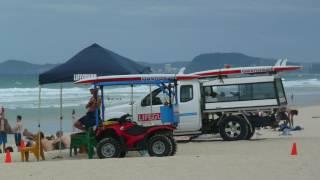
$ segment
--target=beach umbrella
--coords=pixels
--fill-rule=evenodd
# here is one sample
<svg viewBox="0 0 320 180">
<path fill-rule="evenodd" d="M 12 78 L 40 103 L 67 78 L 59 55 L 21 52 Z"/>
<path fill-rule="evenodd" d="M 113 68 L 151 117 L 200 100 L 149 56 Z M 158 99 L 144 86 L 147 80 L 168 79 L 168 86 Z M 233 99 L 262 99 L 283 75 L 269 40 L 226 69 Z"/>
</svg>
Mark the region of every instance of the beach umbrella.
<svg viewBox="0 0 320 180">
<path fill-rule="evenodd" d="M 63 107 L 62 94 L 62 90 L 63 88 L 62 83 L 69 82 L 73 82 L 80 79 L 84 78 L 100 76 L 107 75 L 119 75 L 138 74 L 142 74 L 151 73 L 150 67 L 146 67 L 137 63 L 132 60 L 117 54 L 109 50 L 104 48 L 97 44 L 92 44 L 92 45 L 82 50 L 66 62 L 40 74 L 39 77 L 39 116 L 38 122 L 39 130 L 40 132 L 41 94 L 41 86 L 47 84 L 60 83 L 60 129 L 62 132 L 62 124 L 63 116 L 62 111 Z"/>
</svg>

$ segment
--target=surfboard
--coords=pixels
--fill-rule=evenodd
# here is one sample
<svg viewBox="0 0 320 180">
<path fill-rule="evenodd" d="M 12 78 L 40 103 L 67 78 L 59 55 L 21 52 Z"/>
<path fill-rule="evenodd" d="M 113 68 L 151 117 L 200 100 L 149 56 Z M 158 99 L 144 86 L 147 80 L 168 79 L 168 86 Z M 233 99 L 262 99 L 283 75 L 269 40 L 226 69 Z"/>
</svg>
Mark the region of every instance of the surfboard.
<svg viewBox="0 0 320 180">
<path fill-rule="evenodd" d="M 130 82 L 145 81 L 143 82 L 152 81 L 163 81 L 178 80 L 176 81 L 192 80 L 202 78 L 222 76 L 228 75 L 243 74 L 260 74 L 264 73 L 275 74 L 280 72 L 291 71 L 302 69 L 302 66 L 258 66 L 254 67 L 245 67 L 231 68 L 217 69 L 198 72 L 193 73 L 189 74 L 146 74 L 124 75 L 102 76 L 80 80 L 75 82 L 77 84 L 90 84 L 106 82 Z"/>
<path fill-rule="evenodd" d="M 196 75 L 200 76 L 200 78 L 212 77 L 228 75 L 243 74 L 260 74 L 264 73 L 275 74 L 280 72 L 291 71 L 302 69 L 302 66 L 258 66 L 254 67 L 247 67 L 229 68 L 219 69 L 203 71 L 193 73 L 190 75 Z"/>
<path fill-rule="evenodd" d="M 90 84 L 106 82 L 127 82 L 142 81 L 146 82 L 147 81 L 166 81 L 175 80 L 180 81 L 197 79 L 201 76 L 198 75 L 190 74 L 142 74 L 138 74 L 134 75 L 125 75 L 105 76 L 101 76 L 94 78 L 84 79 L 74 82 L 77 84 Z"/>
</svg>

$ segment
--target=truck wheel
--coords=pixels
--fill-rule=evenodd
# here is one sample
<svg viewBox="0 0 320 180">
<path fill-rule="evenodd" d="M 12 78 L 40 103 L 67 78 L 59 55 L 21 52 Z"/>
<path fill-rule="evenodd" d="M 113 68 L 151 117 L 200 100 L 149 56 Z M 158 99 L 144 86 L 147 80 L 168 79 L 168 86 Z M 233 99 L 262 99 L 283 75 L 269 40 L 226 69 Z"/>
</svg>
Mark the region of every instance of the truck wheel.
<svg viewBox="0 0 320 180">
<path fill-rule="evenodd" d="M 250 140 L 253 136 L 255 133 L 255 126 L 254 128 L 253 126 L 251 131 L 249 125 L 248 127 L 248 134 L 246 138 L 246 140 Z"/>
<path fill-rule="evenodd" d="M 109 137 L 111 138 L 105 138 L 100 141 L 97 145 L 97 154 L 100 159 L 109 158 L 113 158 L 120 157 L 121 149 L 120 143 L 116 139 Z"/>
<path fill-rule="evenodd" d="M 219 126 L 220 134 L 223 139 L 223 140 L 230 141 L 238 140 L 242 140 L 246 138 L 248 134 L 248 125 L 246 121 L 242 118 L 235 116 L 230 116 L 223 119 Z"/>
<path fill-rule="evenodd" d="M 172 154 L 173 146 L 171 140 L 166 136 L 162 134 L 158 134 L 151 137 L 148 141 L 147 147 L 149 155 L 152 156 L 162 157 L 165 156 L 169 156 Z"/>
</svg>

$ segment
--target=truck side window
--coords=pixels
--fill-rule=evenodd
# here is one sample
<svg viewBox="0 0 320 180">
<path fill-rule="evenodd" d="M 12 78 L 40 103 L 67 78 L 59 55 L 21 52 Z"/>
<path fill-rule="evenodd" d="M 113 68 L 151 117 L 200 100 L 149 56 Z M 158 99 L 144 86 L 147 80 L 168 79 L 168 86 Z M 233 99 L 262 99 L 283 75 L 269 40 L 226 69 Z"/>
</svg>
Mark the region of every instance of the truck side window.
<svg viewBox="0 0 320 180">
<path fill-rule="evenodd" d="M 180 102 L 187 102 L 192 100 L 193 98 L 193 86 L 191 85 L 182 85 L 180 88 Z"/>
<path fill-rule="evenodd" d="M 209 103 L 218 102 L 244 101 L 257 100 L 272 99 L 276 98 L 275 93 L 274 85 L 273 82 L 268 82 L 264 83 L 253 83 L 234 85 L 208 86 L 204 87 L 205 95 L 205 102 Z"/>
<path fill-rule="evenodd" d="M 219 102 L 236 101 L 240 100 L 239 99 L 239 86 L 237 85 L 223 85 L 225 86 L 222 86 L 212 87 L 215 88 L 217 93 L 217 98 Z"/>
<path fill-rule="evenodd" d="M 276 79 L 276 87 L 279 98 L 280 103 L 283 104 L 283 103 L 286 104 L 287 102 L 284 90 L 281 79 L 279 78 L 280 79 Z"/>
<path fill-rule="evenodd" d="M 274 84 L 272 83 L 258 83 L 256 84 L 252 84 L 252 99 L 258 100 L 263 99 L 272 99 L 276 98 L 275 90 L 274 88 Z"/>
<path fill-rule="evenodd" d="M 285 95 L 283 87 L 281 80 L 282 79 L 277 79 L 276 81 L 276 85 L 278 93 L 278 96 L 281 98 L 285 97 Z"/>
</svg>

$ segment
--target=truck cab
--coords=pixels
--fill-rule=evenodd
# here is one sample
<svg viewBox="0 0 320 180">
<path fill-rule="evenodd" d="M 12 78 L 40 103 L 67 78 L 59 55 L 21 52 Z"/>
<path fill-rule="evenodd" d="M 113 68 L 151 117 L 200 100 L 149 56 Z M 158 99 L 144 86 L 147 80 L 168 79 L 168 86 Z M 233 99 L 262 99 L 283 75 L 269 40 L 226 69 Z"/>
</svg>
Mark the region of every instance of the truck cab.
<svg viewBox="0 0 320 180">
<path fill-rule="evenodd" d="M 160 107 L 164 105 L 169 101 L 167 96 L 162 93 L 160 88 L 153 88 L 152 93 L 148 93 L 138 100 L 134 102 L 132 108 L 130 104 L 121 105 L 108 108 L 106 108 L 106 116 L 108 119 L 115 118 L 124 114 L 128 113 L 133 115 L 133 120 L 139 123 L 147 126 L 150 125 L 160 124 Z M 189 81 L 178 81 L 178 92 L 179 116 L 180 122 L 177 128 L 177 132 L 182 131 L 189 131 L 191 132 L 200 130 L 202 126 L 201 117 L 201 89 L 199 80 L 193 80 Z M 152 102 L 152 104 L 149 103 Z"/>
</svg>

